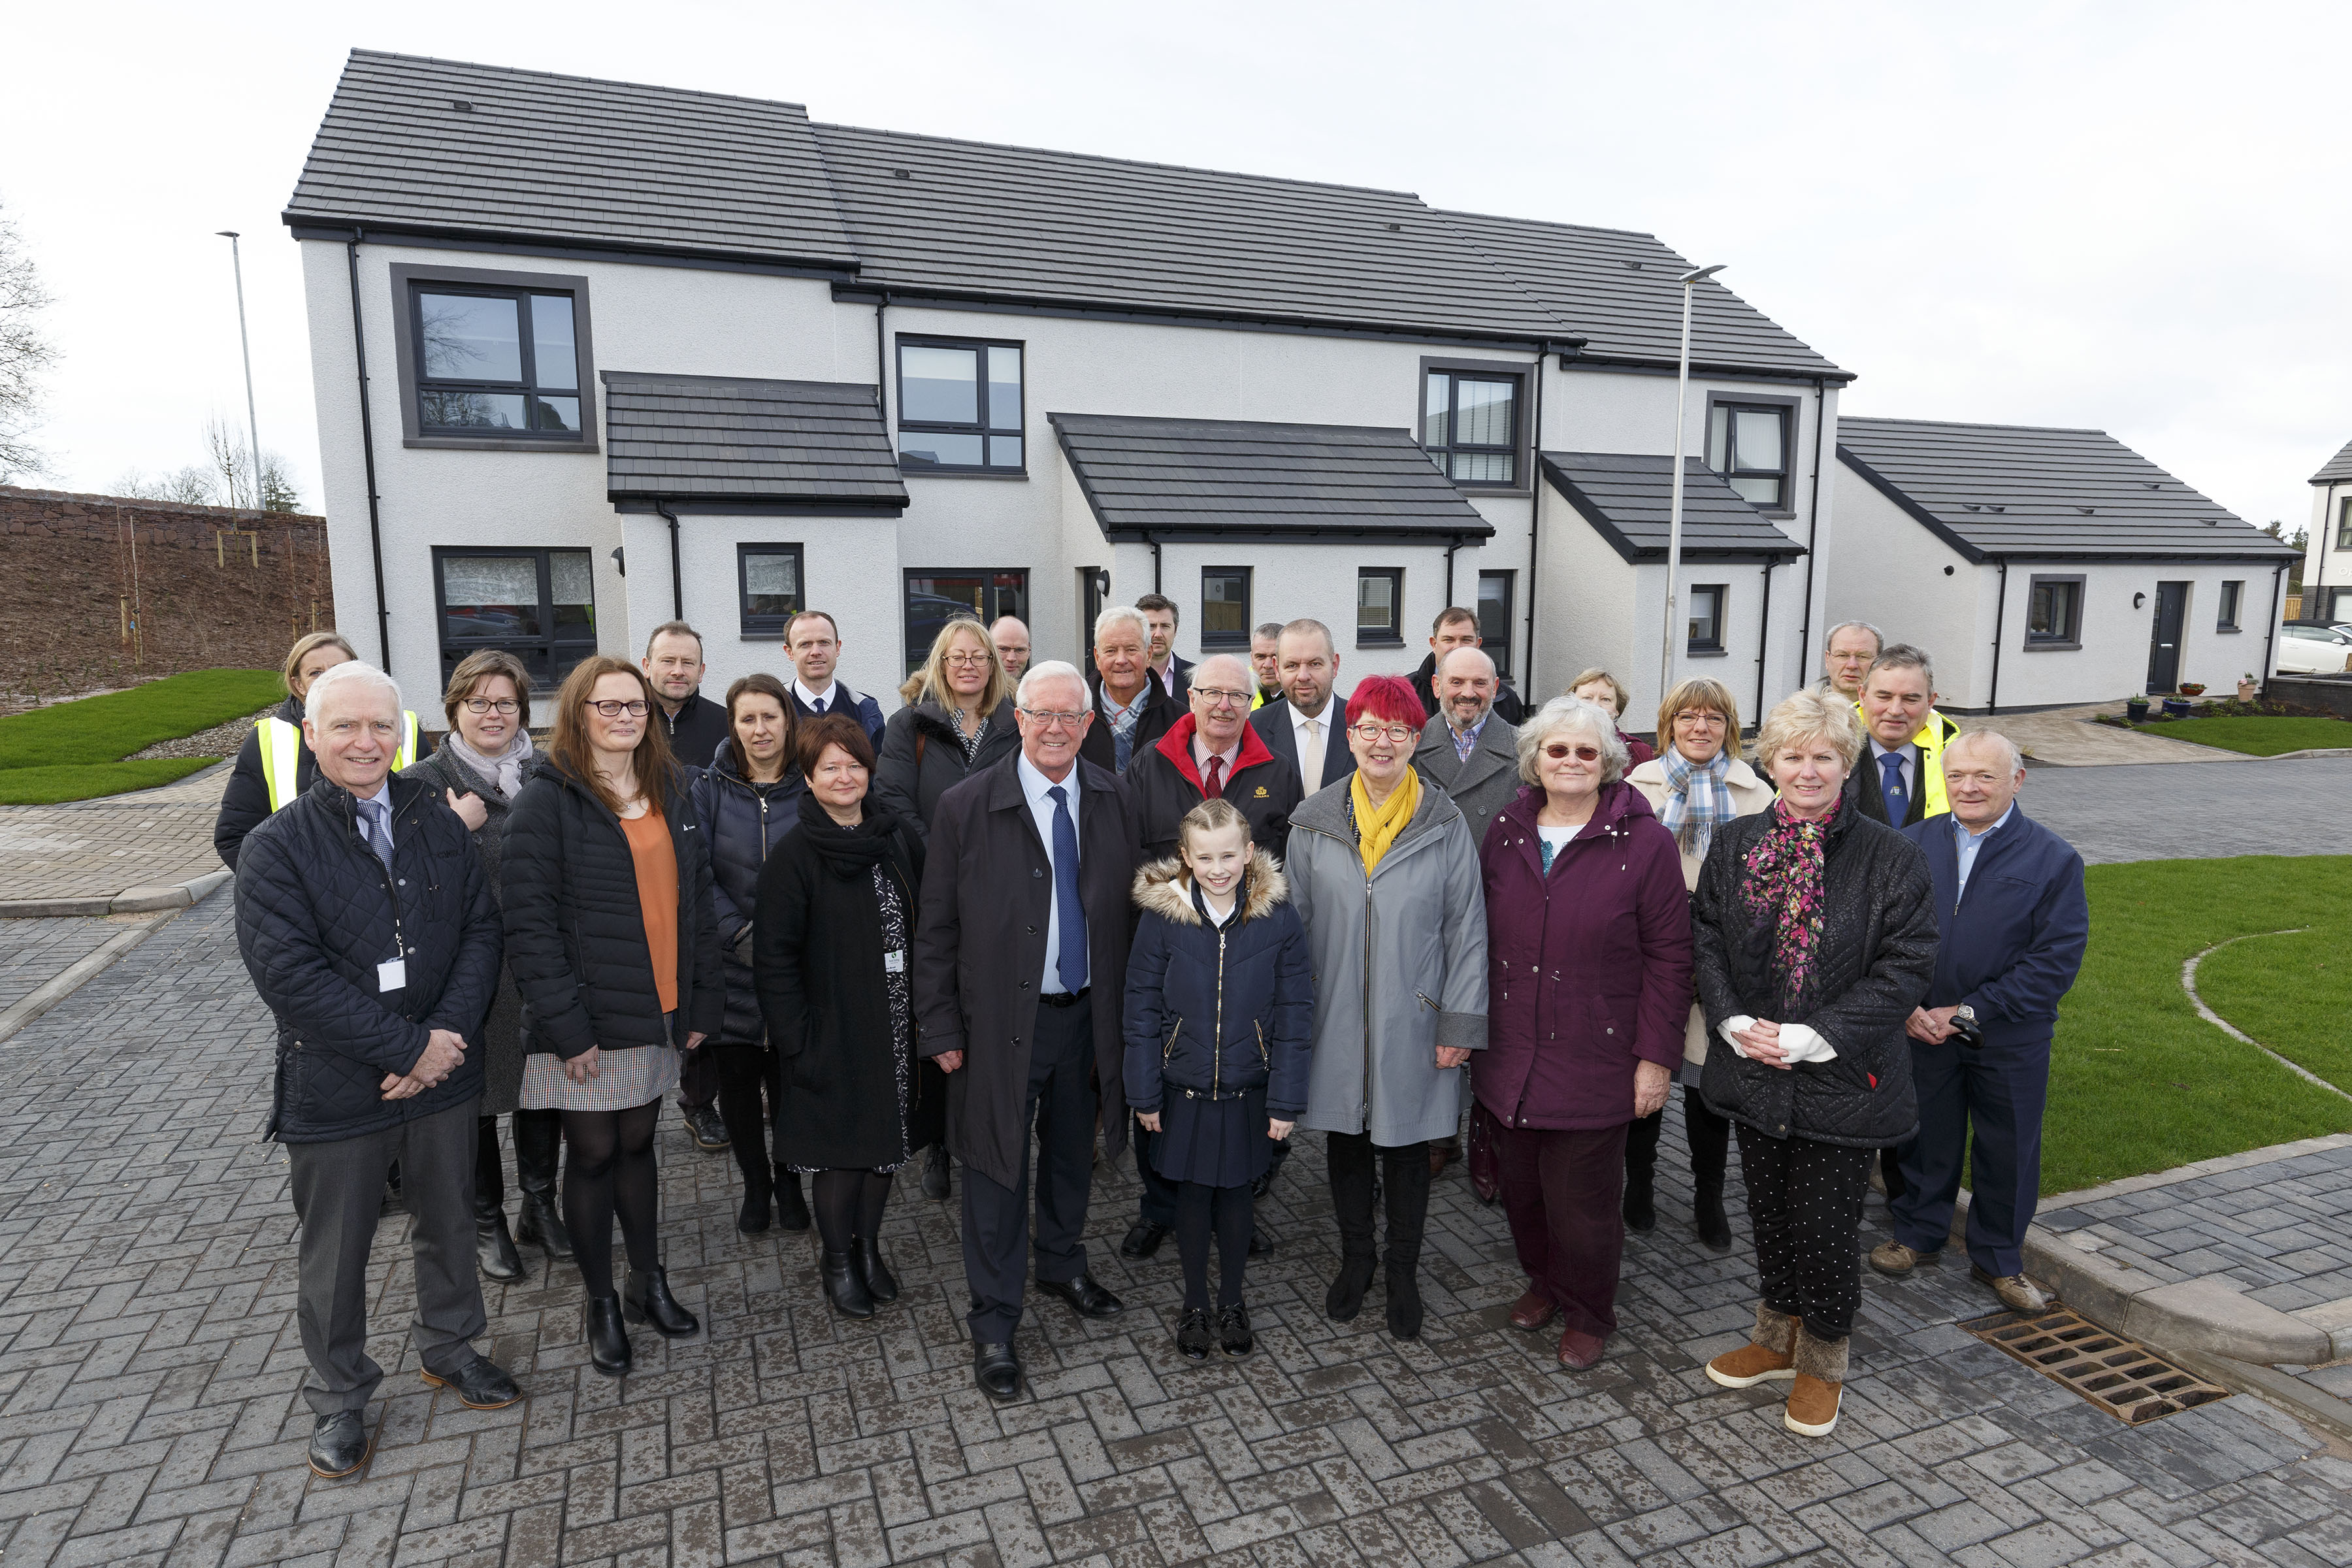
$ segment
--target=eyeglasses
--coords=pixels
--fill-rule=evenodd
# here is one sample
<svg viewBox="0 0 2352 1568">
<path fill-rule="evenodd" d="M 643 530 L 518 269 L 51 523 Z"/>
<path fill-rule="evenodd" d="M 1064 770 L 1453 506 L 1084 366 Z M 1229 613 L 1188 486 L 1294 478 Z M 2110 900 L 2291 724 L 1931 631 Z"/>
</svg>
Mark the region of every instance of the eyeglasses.
<svg viewBox="0 0 2352 1568">
<path fill-rule="evenodd" d="M 1601 754 L 1599 749 L 1589 745 L 1571 746 L 1565 743 L 1554 742 L 1544 745 L 1541 749 L 1544 755 L 1552 761 L 1562 761 L 1572 755 L 1579 761 L 1590 763 L 1598 760 Z"/>
<path fill-rule="evenodd" d="M 982 666 L 988 663 L 991 656 L 984 653 L 964 651 L 950 653 L 945 656 L 942 662 L 953 666 Z"/>
<path fill-rule="evenodd" d="M 589 700 L 583 705 L 594 710 L 608 720 L 619 717 L 625 712 L 633 717 L 643 717 L 648 710 L 648 703 L 642 700 Z"/>
<path fill-rule="evenodd" d="M 1401 724 L 1359 724 L 1351 727 L 1351 732 L 1370 744 L 1384 739 L 1393 743 L 1402 743 L 1414 738 L 1417 732 L 1412 726 Z"/>
<path fill-rule="evenodd" d="M 1719 728 L 1726 726 L 1727 721 L 1725 715 L 1710 712 L 1683 711 L 1674 715 L 1672 722 L 1677 725 L 1688 724 L 1695 727 Z"/>
<path fill-rule="evenodd" d="M 513 700 L 494 700 L 477 698 L 463 699 L 463 704 L 470 712 L 478 715 L 494 711 L 501 715 L 511 716 L 519 711 L 520 703 Z"/>
<path fill-rule="evenodd" d="M 1211 708 L 1246 706 L 1250 700 L 1250 693 L 1223 689 L 1215 689 L 1195 686 L 1191 689 L 1193 696 L 1205 700 Z"/>
<path fill-rule="evenodd" d="M 1090 715 L 1086 712 L 1066 712 L 1021 707 L 1018 711 L 1042 729 L 1063 728 L 1075 730 L 1082 726 Z"/>
</svg>

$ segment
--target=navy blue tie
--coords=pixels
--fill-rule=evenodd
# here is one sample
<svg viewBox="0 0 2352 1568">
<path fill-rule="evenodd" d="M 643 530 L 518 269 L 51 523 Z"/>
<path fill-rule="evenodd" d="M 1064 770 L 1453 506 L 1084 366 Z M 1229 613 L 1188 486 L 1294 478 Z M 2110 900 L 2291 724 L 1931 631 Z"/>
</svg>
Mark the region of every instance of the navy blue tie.
<svg viewBox="0 0 2352 1568">
<path fill-rule="evenodd" d="M 1882 792 L 1887 820 L 1892 826 L 1905 823 L 1907 813 L 1907 796 L 1902 778 L 1903 757 L 1900 752 L 1886 752 L 1878 759 L 1883 773 Z"/>
<path fill-rule="evenodd" d="M 1079 846 L 1064 786 L 1055 785 L 1048 792 L 1054 801 L 1053 851 L 1058 934 L 1057 973 L 1066 990 L 1074 994 L 1087 988 L 1088 973 L 1086 917 L 1080 896 L 1078 876 Z"/>
</svg>

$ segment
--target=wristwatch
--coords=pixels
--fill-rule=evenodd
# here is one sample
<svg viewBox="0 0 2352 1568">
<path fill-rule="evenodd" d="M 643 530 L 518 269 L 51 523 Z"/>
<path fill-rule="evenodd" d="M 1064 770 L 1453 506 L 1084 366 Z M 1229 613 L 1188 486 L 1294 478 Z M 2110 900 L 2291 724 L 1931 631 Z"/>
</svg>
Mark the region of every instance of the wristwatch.
<svg viewBox="0 0 2352 1568">
<path fill-rule="evenodd" d="M 1972 1006 L 1963 1004 L 1956 1008 L 1954 1017 L 1956 1022 L 1972 1026 L 1978 1021 Z"/>
</svg>

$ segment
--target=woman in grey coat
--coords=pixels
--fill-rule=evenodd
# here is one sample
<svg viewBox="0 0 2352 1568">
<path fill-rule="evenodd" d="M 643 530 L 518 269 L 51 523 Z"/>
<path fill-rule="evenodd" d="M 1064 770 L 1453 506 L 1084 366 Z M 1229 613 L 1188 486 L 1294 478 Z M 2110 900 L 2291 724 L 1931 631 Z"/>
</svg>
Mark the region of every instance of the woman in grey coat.
<svg viewBox="0 0 2352 1568">
<path fill-rule="evenodd" d="M 1423 1315 L 1416 1279 L 1431 1175 L 1426 1142 L 1453 1133 L 1462 1097 L 1461 1068 L 1486 1040 L 1487 985 L 1486 926 L 1479 858 L 1463 814 L 1440 787 L 1419 779 L 1410 762 L 1426 717 L 1409 683 L 1396 677 L 1370 677 L 1359 685 L 1347 708 L 1348 741 L 1358 765 L 1352 776 L 1314 794 L 1294 812 L 1286 860 L 1294 902 L 1304 923 L 1318 991 L 1307 1108 L 1297 1125 L 1327 1133 L 1332 1196 L 1342 1241 L 1342 1264 L 1326 1299 L 1328 1315 L 1344 1322 L 1357 1315 L 1376 1268 L 1372 1194 L 1377 1154 L 1388 1215 L 1387 1325 L 1400 1339 L 1417 1337 Z"/>
<path fill-rule="evenodd" d="M 499 897 L 502 836 L 511 801 L 538 763 L 529 731 L 531 682 L 519 658 L 499 649 L 467 655 L 454 669 L 444 700 L 451 731 L 436 751 L 404 772 L 441 787 L 444 800 L 471 830 L 494 899 Z M 527 1277 L 507 1223 L 496 1117 L 506 1112 L 513 1118 L 518 1182 L 523 1191 L 519 1236 L 559 1260 L 571 1258 L 572 1249 L 554 1201 L 561 1137 L 560 1112 L 518 1109 L 523 1067 L 520 995 L 509 975 L 502 972 L 495 1000 L 480 1033 L 486 1081 L 479 1110 L 476 1181 L 476 1216 L 479 1266 L 486 1278 L 509 1283 Z"/>
</svg>

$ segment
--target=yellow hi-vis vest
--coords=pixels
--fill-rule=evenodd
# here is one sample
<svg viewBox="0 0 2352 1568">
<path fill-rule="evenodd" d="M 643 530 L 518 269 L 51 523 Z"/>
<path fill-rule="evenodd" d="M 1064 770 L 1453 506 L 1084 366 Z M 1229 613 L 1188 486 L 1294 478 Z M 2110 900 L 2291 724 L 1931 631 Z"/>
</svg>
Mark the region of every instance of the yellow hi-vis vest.
<svg viewBox="0 0 2352 1568">
<path fill-rule="evenodd" d="M 294 797 L 298 788 L 299 761 L 302 746 L 300 725 L 274 716 L 261 720 L 257 725 L 262 769 L 268 791 L 269 810 L 273 814 Z M 418 737 L 418 720 L 412 710 L 403 710 L 403 738 L 392 766 L 394 773 L 404 769 L 415 762 Z"/>
<path fill-rule="evenodd" d="M 1918 772 L 1925 790 L 1923 819 L 1950 813 L 1946 783 L 1940 762 L 1940 753 L 1948 742 L 1958 734 L 1958 726 L 1931 709 L 1925 717 L 1921 730 L 1911 739 L 1918 752 Z M 1863 761 L 1868 763 L 1872 757 L 1866 740 Z M 1862 716 L 1861 704 L 1855 703 L 1856 714 Z M 1864 730 L 1867 738 L 1868 731 L 1865 718 Z"/>
</svg>

